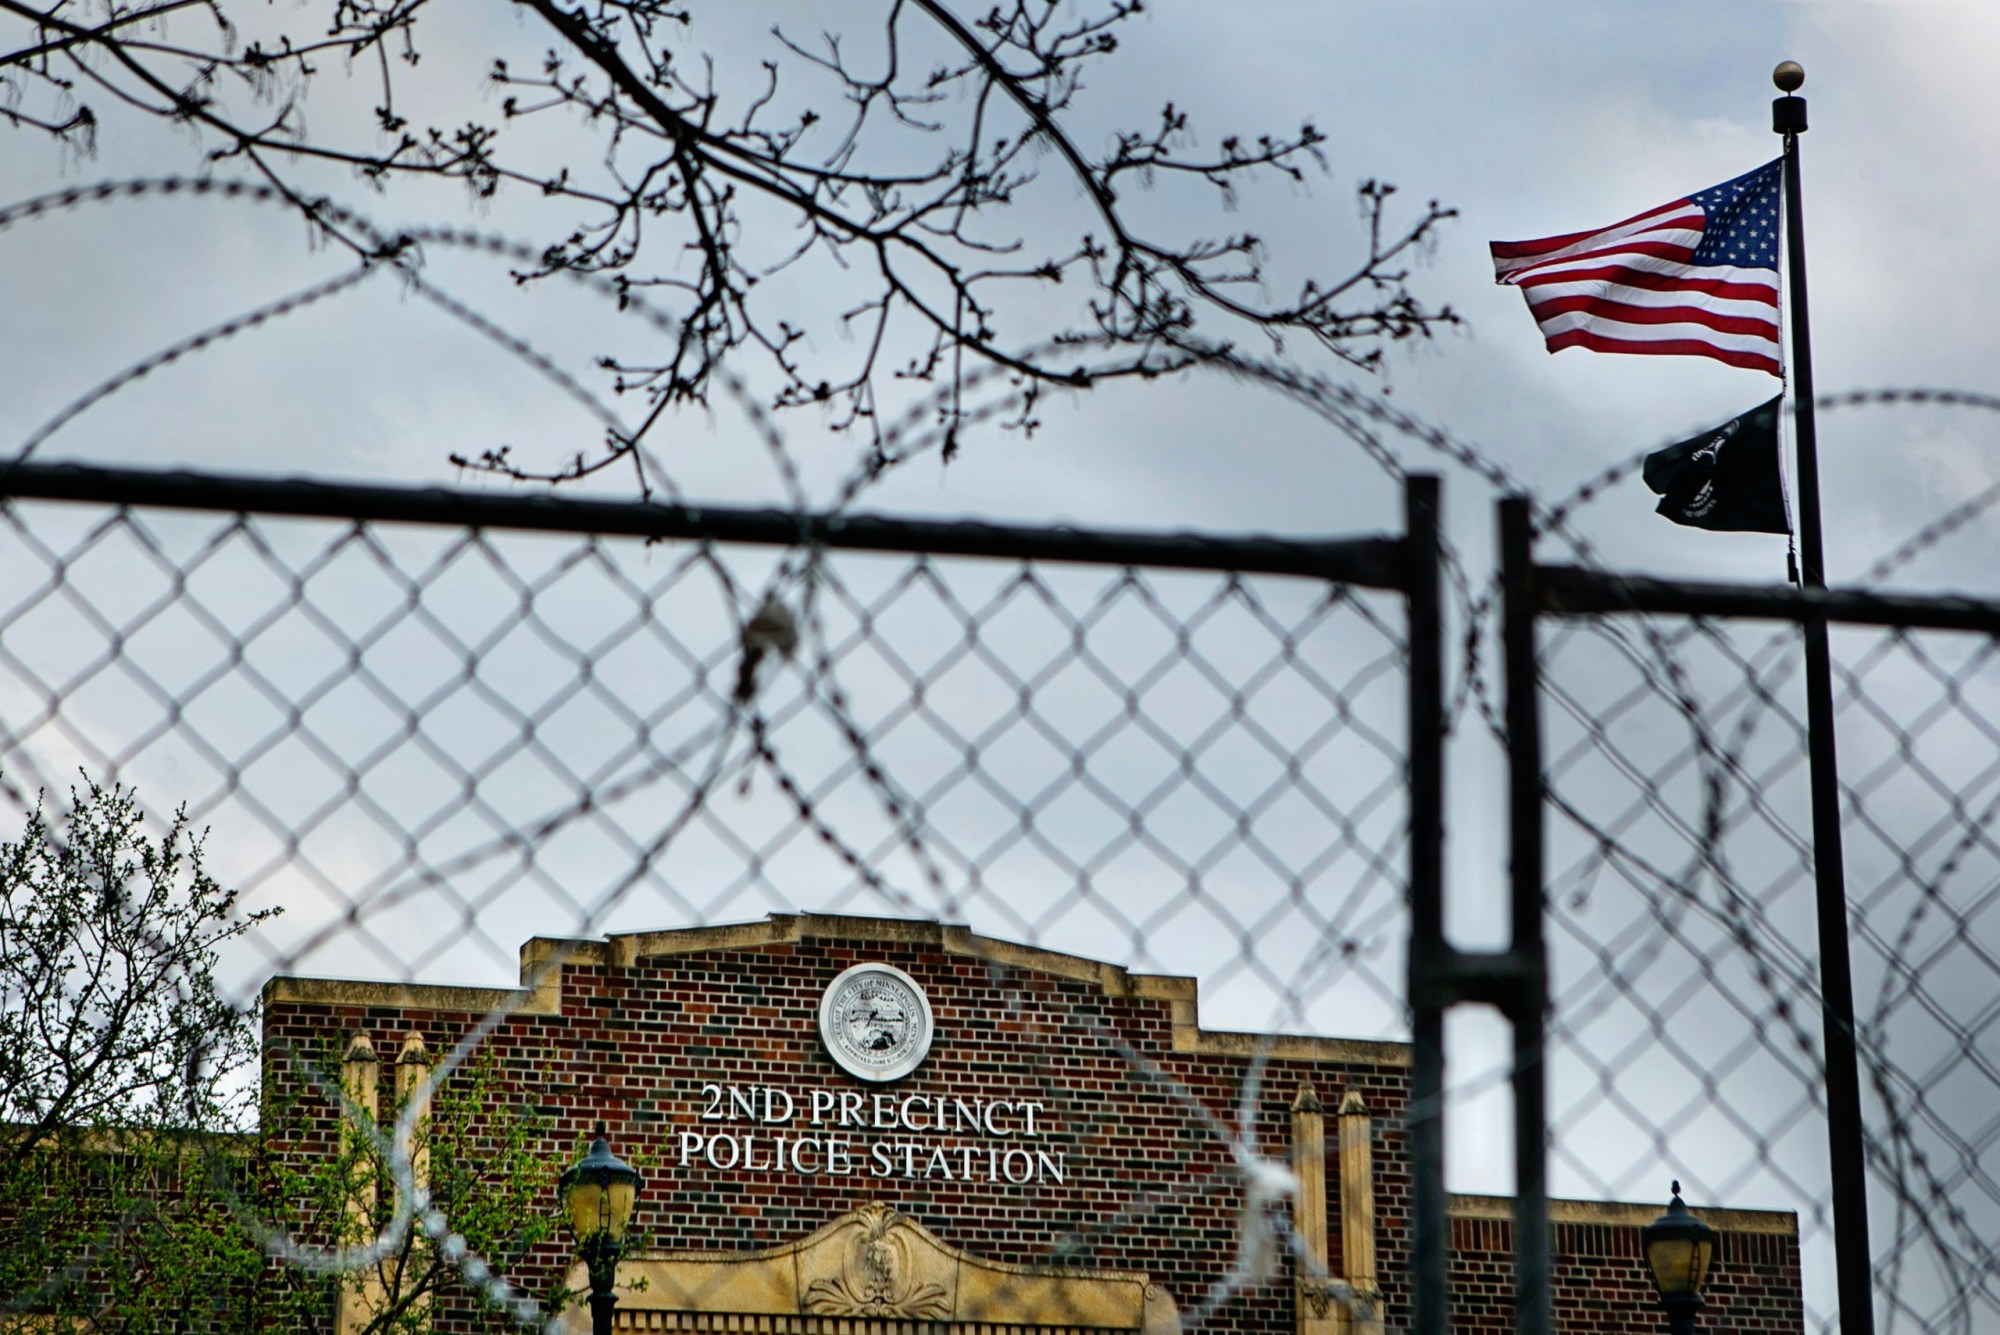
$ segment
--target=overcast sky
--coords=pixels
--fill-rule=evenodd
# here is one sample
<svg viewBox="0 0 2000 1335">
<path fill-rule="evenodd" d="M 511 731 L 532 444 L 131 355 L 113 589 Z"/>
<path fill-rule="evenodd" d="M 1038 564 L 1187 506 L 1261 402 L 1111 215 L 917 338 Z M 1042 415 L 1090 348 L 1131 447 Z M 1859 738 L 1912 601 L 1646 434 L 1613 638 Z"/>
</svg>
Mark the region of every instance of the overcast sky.
<svg viewBox="0 0 2000 1335">
<path fill-rule="evenodd" d="M 1597 227 L 1736 176 L 1776 156 L 1770 70 L 1784 58 L 1804 64 L 1812 128 L 1802 141 L 1817 384 L 1821 392 L 1916 386 L 2000 392 L 1990 295 L 2000 291 L 2000 249 L 1989 240 L 2000 183 L 2000 7 L 1989 3 L 1467 0 L 1190 4 L 1164 0 L 1126 30 L 1125 49 L 1090 75 L 1074 121 L 1082 135 L 1149 119 L 1166 98 L 1191 110 L 1201 142 L 1310 121 L 1327 135 L 1327 173 L 1248 190 L 1236 213 L 1187 217 L 1155 204 L 1161 228 L 1256 230 L 1284 280 L 1356 253 L 1355 184 L 1374 177 L 1456 208 L 1412 284 L 1426 300 L 1458 309 L 1466 327 L 1389 355 L 1381 377 L 1344 376 L 1469 443 L 1547 498 L 1619 461 L 1737 414 L 1777 392 L 1773 378 L 1696 359 L 1547 353 L 1517 291 L 1495 287 L 1485 243 Z M 457 482 L 446 455 L 504 444 L 543 462 L 595 444 L 598 424 L 514 359 L 381 277 L 343 296 L 158 372 L 85 414 L 38 447 L 38 458 Z M 988 429 L 948 467 L 920 460 L 870 495 L 867 508 L 1126 526 L 1336 533 L 1396 526 L 1394 484 L 1350 442 L 1314 416 L 1245 385 L 1192 377 L 1050 400 L 1032 439 Z M 15 446 L 92 386 L 193 331 L 339 272 L 344 261 L 275 209 L 145 200 L 0 230 L 0 450 Z M 1829 577 L 1839 584 L 2000 475 L 2000 419 L 1972 411 L 1900 407 L 1828 411 L 1820 423 Z M 1654 499 L 1634 477 L 1597 499 L 1577 524 L 1613 565 L 1774 583 L 1784 571 L 1782 538 L 1682 530 L 1651 514 Z M 0 129 L 0 182 L 8 203 L 73 183 L 200 170 L 201 148 L 185 133 L 115 121 L 107 112 L 96 158 L 62 156 L 29 132 Z M 607 334 L 603 304 L 570 291 L 517 292 L 487 260 L 437 253 L 429 275 L 582 375 Z M 733 406 L 673 422 L 660 455 L 686 495 L 709 500 L 780 501 L 774 470 Z M 387 227 L 446 221 L 539 241 L 534 200 L 469 204 L 452 192 L 380 195 L 336 178 L 325 185 Z M 1977 523 L 1894 577 L 1899 585 L 2000 595 L 1993 525 Z M 1488 548 L 1489 487 L 1406 440 L 1390 440 L 1409 467 L 1445 470 L 1452 533 L 1476 568 Z M 781 424 L 821 501 L 852 464 L 854 444 L 798 413 Z M 1454 824 L 1459 883 L 1490 882 L 1496 853 L 1490 817 Z M 533 48 L 514 12 L 457 4 L 431 17 Z M 439 98 L 480 97 L 477 65 L 452 64 L 449 45 L 426 69 Z M 1463 757 L 1459 802 L 1487 802 L 1491 755 Z M 750 18 L 806 26 L 814 7 L 794 2 Z M 329 114 L 344 106 L 335 67 L 315 97 Z M 1470 929 L 1491 927 L 1493 914 L 1461 905 Z M 1777 1204 L 1784 1191 L 1760 1178 L 1758 1204 Z"/>
<path fill-rule="evenodd" d="M 1354 252 L 1353 185 L 1375 176 L 1457 208 L 1417 289 L 1465 314 L 1467 329 L 1390 359 L 1383 380 L 1399 402 L 1483 449 L 1544 492 L 1750 406 L 1775 388 L 1770 377 L 1695 360 L 1545 353 L 1516 292 L 1493 285 L 1484 243 L 1599 225 L 1728 178 L 1777 154 L 1769 128 L 1770 68 L 1783 57 L 1804 63 L 1813 125 L 1803 144 L 1819 388 L 1984 384 L 1993 248 L 1986 241 L 2000 123 L 1980 88 L 2000 45 L 2000 17 L 1980 3 L 1523 3 L 1415 3 L 1159 7 L 1128 28 L 1126 49 L 1092 73 L 1077 119 L 1142 123 L 1166 96 L 1191 109 L 1202 140 L 1311 120 L 1328 135 L 1329 172 L 1298 187 L 1274 181 L 1195 225 L 1251 227 L 1267 240 L 1273 274 L 1292 276 Z M 447 478 L 446 453 L 505 441 L 552 458 L 596 432 L 560 395 L 422 304 L 375 284 L 155 377 L 59 433 L 41 456 Z M 983 512 L 1105 523 L 1324 531 L 1388 522 L 1391 492 L 1349 445 L 1262 394 L 1207 384 L 1105 393 L 1072 408 L 1052 402 L 1033 441 L 995 435 L 949 470 L 920 466 L 877 503 L 932 512 Z M 270 209 L 162 203 L 85 211 L 8 235 L 0 314 L 10 367 L 4 423 L 18 438 L 103 377 L 196 327 L 336 272 L 342 257 L 309 249 L 300 228 Z M 1992 478 L 1982 419 L 1873 410 L 1830 416 L 1823 428 L 1831 573 L 1851 575 L 1923 521 Z M 1650 516 L 1650 499 L 1635 481 L 1602 501 L 1599 537 L 1639 561 L 1768 577 L 1781 570 L 1780 539 L 1691 535 Z M 186 136 L 134 130 L 107 117 L 98 159 L 65 159 L 25 132 L 0 138 L 12 198 L 52 185 L 198 168 L 198 151 Z M 773 495 L 767 470 L 725 412 L 683 424 L 676 470 L 692 494 Z M 457 292 L 561 356 L 587 356 L 599 308 L 552 293 L 509 302 L 465 275 Z M 386 223 L 463 220 L 510 234 L 509 199 L 476 208 L 449 194 L 378 199 L 354 182 L 341 196 Z M 806 458 L 847 460 L 848 444 L 815 440 L 809 416 L 785 424 Z M 1488 499 L 1462 483 L 1448 501 L 1463 523 Z M 801 27 L 809 7 L 773 6 L 773 14 Z M 327 78 L 314 101 L 337 106 L 338 83 Z"/>
</svg>

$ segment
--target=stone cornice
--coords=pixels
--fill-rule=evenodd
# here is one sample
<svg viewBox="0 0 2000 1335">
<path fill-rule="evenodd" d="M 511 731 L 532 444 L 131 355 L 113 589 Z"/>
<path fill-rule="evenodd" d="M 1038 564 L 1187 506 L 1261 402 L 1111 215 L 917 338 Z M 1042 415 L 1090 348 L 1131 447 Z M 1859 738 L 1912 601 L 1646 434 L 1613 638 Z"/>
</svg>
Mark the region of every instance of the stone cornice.
<svg viewBox="0 0 2000 1335">
<path fill-rule="evenodd" d="M 1548 1203 L 1551 1223 L 1639 1228 L 1653 1222 L 1664 1212 L 1664 1204 L 1589 1201 L 1552 1198 Z M 1795 1236 L 1799 1233 L 1797 1212 L 1701 1207 L 1690 1207 L 1698 1217 L 1720 1231 L 1747 1234 Z M 1514 1198 L 1455 1194 L 1448 1199 L 1448 1216 L 1457 1219 L 1512 1221 Z"/>
<path fill-rule="evenodd" d="M 104 1126 L 44 1129 L 37 1124 L 0 1120 L 0 1145 L 14 1145 L 31 1138 L 38 1149 L 55 1150 L 65 1146 L 91 1153 L 138 1151 L 161 1141 L 181 1153 L 191 1155 L 208 1149 L 248 1156 L 258 1147 L 258 1131 L 232 1131 Z"/>
<path fill-rule="evenodd" d="M 559 1014 L 560 965 L 548 971 L 534 986 L 509 988 L 421 984 L 378 981 L 277 976 L 267 982 L 261 994 L 264 1005 L 283 1003 L 365 1009 L 391 1009 L 483 1015 L 504 1007 L 509 1014 L 551 1016 Z"/>
<path fill-rule="evenodd" d="M 264 1001 L 356 1008 L 416 1009 L 482 1014 L 504 1007 L 512 1014 L 540 1016 L 560 1013 L 560 972 L 566 962 L 632 969 L 638 962 L 717 950 L 741 950 L 827 938 L 924 948 L 1094 985 L 1106 996 L 1169 1002 L 1173 1052 L 1199 1055 L 1408 1066 L 1411 1048 L 1403 1043 L 1311 1036 L 1205 1030 L 1199 1023 L 1197 983 L 1192 977 L 1135 973 L 1111 963 L 983 936 L 965 927 L 936 921 L 819 914 L 772 914 L 762 921 L 649 932 L 614 934 L 600 941 L 535 937 L 521 947 L 521 986 L 514 989 L 275 976 L 264 988 Z"/>
</svg>

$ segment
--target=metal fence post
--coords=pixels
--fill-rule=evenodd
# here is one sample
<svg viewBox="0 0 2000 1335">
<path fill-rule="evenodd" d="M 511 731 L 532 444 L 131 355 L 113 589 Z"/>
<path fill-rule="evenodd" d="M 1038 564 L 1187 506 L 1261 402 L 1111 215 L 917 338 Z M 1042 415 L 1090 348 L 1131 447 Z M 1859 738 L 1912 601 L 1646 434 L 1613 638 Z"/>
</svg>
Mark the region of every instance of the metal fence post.
<svg viewBox="0 0 2000 1335">
<path fill-rule="evenodd" d="M 1413 1058 L 1408 1123 L 1413 1163 L 1412 1328 L 1416 1335 L 1443 1335 L 1447 1328 L 1447 1234 L 1443 1107 L 1443 1015 L 1450 1002 L 1441 977 L 1449 967 L 1443 933 L 1443 804 L 1444 742 L 1439 480 L 1429 475 L 1407 478 L 1405 535 L 1409 631 L 1410 937 L 1408 993 L 1412 1010 Z"/>
<path fill-rule="evenodd" d="M 1532 559 L 1532 514 L 1527 498 L 1506 497 L 1499 504 L 1499 536 L 1503 610 L 1506 745 L 1509 769 L 1511 939 L 1509 949 L 1517 975 L 1507 1011 L 1513 1030 L 1512 1084 L 1515 1140 L 1515 1255 L 1516 1331 L 1521 1335 L 1543 1335 L 1551 1329 L 1549 1214 L 1547 1196 L 1547 1107 L 1544 1050 L 1548 993 L 1544 918 L 1544 799 L 1540 688 Z"/>
</svg>

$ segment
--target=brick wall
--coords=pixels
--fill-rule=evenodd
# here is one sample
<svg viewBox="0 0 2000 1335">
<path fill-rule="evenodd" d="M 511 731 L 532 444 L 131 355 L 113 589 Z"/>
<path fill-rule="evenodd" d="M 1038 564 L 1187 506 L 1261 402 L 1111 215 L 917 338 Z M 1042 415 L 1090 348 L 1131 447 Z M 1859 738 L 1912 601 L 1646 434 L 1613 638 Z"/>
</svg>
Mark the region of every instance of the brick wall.
<svg viewBox="0 0 2000 1335">
<path fill-rule="evenodd" d="M 1197 1029 L 1192 985 L 987 941 L 935 925 L 832 918 L 775 918 L 768 928 L 668 934 L 578 945 L 540 1001 L 508 1019 L 487 1040 L 512 1098 L 548 1122 L 544 1151 L 552 1163 L 571 1160 L 601 1117 L 615 1151 L 647 1172 L 635 1223 L 656 1250 L 742 1251 L 793 1241 L 867 1201 L 886 1202 L 951 1245 L 994 1261 L 1144 1272 L 1171 1292 L 1185 1316 L 1203 1308 L 1236 1263 L 1240 1194 L 1229 1148 L 1204 1116 L 1234 1128 L 1256 1041 Z M 1407 1313 L 1409 1162 L 1402 1126 L 1407 1092 L 1406 1050 L 1396 1045 L 1275 1039 L 1259 1085 L 1254 1131 L 1262 1154 L 1287 1159 L 1292 1099 L 1310 1083 L 1328 1110 L 1328 1146 L 1340 1096 L 1357 1089 L 1373 1117 L 1378 1266 L 1391 1331 Z M 447 1050 L 493 1003 L 470 989 L 421 989 L 276 980 L 266 993 L 266 1040 L 302 1051 L 336 1051 L 360 1029 L 387 1055 L 413 1027 L 436 1054 Z M 891 1086 L 869 1086 L 840 1070 L 821 1046 L 814 1023 L 822 992 L 840 971 L 865 960 L 892 963 L 924 986 L 936 1017 L 936 1040 L 920 1069 Z M 1578 1332 L 1658 1328 L 1627 1228 L 1566 1233 L 1563 1310 Z M 918 1125 L 944 1100 L 1006 1100 L 1008 1137 L 837 1126 L 840 1095 L 859 1093 L 872 1123 L 877 1092 L 910 1097 Z M 1505 1252 L 1481 1227 L 1457 1238 L 1466 1330 L 1506 1309 Z M 1206 1330 L 1274 1332 L 1293 1329 L 1292 1285 L 1284 1279 L 1243 1289 L 1202 1316 Z M 854 1142 L 851 1173 L 748 1170 L 739 1158 L 745 1136 L 767 1162 L 781 1133 L 819 1140 L 806 1166 L 831 1158 L 827 1137 L 844 1131 Z M 1797 1312 L 1796 1242 L 1776 1262 L 1722 1267 L 1733 1311 L 1754 1312 L 1783 1285 Z M 713 1085 L 783 1089 L 799 1110 L 784 1126 L 757 1126 L 723 1098 L 719 1122 Z M 531 1291 L 552 1286 L 573 1258 L 548 1245 L 512 1276 Z M 280 1153 L 323 1153 L 335 1130 L 329 1113 L 307 1121 Z M 1341 1270 L 1339 1171 L 1326 1165 L 1331 1268 Z M 441 1297 L 435 1314 L 447 1329 L 471 1318 L 464 1297 Z M 295 1068 L 272 1061 L 268 1075 L 279 1092 L 298 1092 Z M 714 1157 L 683 1136 L 735 1135 Z M 1026 1136 L 1024 1101 L 1038 1104 L 1034 1138 Z M 1614 1315 L 1582 1305 L 1610 1295 Z M 886 1172 L 873 1143 L 890 1141 Z M 1798 1330 L 1797 1322 L 1739 1329 Z"/>
<path fill-rule="evenodd" d="M 1592 1203 L 1551 1202 L 1555 1222 L 1552 1252 L 1556 1281 L 1552 1297 L 1559 1330 L 1586 1335 L 1660 1335 L 1666 1326 L 1640 1251 L 1640 1229 L 1661 1211 L 1659 1206 L 1606 1207 Z M 1697 1328 L 1739 1335 L 1804 1335 L 1800 1258 L 1796 1229 L 1783 1227 L 1791 1217 L 1744 1211 L 1694 1210 L 1720 1232 Z M 1452 1329 L 1456 1332 L 1512 1332 L 1512 1224 L 1500 1216 L 1505 1201 L 1464 1201 L 1452 1222 Z M 1619 1222 L 1580 1222 L 1610 1216 Z"/>
</svg>

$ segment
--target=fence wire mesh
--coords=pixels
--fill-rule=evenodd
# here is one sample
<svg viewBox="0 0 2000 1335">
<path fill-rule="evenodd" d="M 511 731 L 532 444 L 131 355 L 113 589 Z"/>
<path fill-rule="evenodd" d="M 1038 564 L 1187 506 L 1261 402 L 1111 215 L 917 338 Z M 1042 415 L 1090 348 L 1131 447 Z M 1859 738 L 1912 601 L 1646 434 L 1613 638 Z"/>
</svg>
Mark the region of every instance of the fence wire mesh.
<svg viewBox="0 0 2000 1335">
<path fill-rule="evenodd" d="M 1322 581 L 1207 571 L 856 552 L 16 501 L 5 510 L 0 655 L 5 783 L 24 809 L 95 781 L 182 801 L 215 876 L 241 893 L 222 992 L 246 1008 L 273 973 L 486 985 L 513 972 L 523 940 L 718 924 L 799 912 L 942 918 L 999 937 L 1201 978 L 1207 1025 L 1395 1040 L 1405 1032 L 1407 631 L 1400 596 Z M 1700 1199 L 1798 1210 L 1809 1322 L 1830 1330 L 1831 1220 L 1797 631 L 1737 620 L 1612 616 L 1547 621 L 1541 639 L 1552 971 L 1548 1141 L 1558 1195 L 1648 1200 L 1666 1166 Z M 1910 625 L 1833 632 L 1879 1309 L 1886 1329 L 1976 1331 L 1993 1315 L 1995 1024 L 1999 682 L 1991 635 Z M 450 1273 L 418 1318 L 541 1322 L 550 1312 L 520 1284 L 556 1265 L 548 1233 L 513 1239 L 490 1261 L 416 1175 L 416 1162 L 532 1147 L 526 1124 L 450 1130 L 452 1100 L 492 1099 L 483 1044 L 505 1021 L 444 1032 L 436 1087 L 398 1084 L 399 1133 L 344 1132 L 342 1053 L 298 1054 L 290 1095 L 347 1154 L 392 1166 L 363 1236 L 342 1236 L 329 1197 L 287 1219 L 215 1173 L 178 1188 L 327 1290 L 424 1237 Z M 1299 1246 L 1277 1205 L 1291 1189 L 1272 1138 L 1290 1097 L 1259 1065 L 1243 1089 L 1199 1089 L 1180 1074 L 1142 1070 L 1202 1133 L 1175 1180 L 1242 1207 L 1225 1266 L 1189 1313 L 1228 1329 L 1270 1274 L 1259 1245 Z M 65 1309 L 140 1221 L 130 1209 L 23 1286 L 12 1315 Z M 1093 1258 L 1126 1256 L 1155 1206 L 1133 1205 L 1074 1231 Z M 1506 1060 L 1478 1050 L 1454 1066 L 1454 1097 L 1476 1108 Z M 1394 1116 L 1374 1131 L 1384 1155 L 1403 1153 Z M 247 1091 L 214 1125 L 244 1125 Z"/>
<path fill-rule="evenodd" d="M 523 942 L 730 923 L 800 912 L 939 919 L 1004 939 L 1201 979 L 1208 1026 L 1391 1039 L 1400 1033 L 1406 860 L 1404 618 L 1397 597 L 1338 583 L 1237 573 L 732 545 L 14 501 L 0 523 L 0 566 L 13 573 L 0 607 L 0 764 L 11 800 L 25 808 L 100 784 L 179 804 L 247 928 L 222 960 L 222 993 L 247 1009 L 271 975 L 333 975 L 424 984 L 510 985 Z M 232 1190 L 217 1204 L 253 1242 L 327 1287 L 410 1264 L 410 1238 L 447 1263 L 433 1295 L 382 1320 L 544 1320 L 555 1254 L 546 1229 L 521 1235 L 457 1218 L 415 1165 L 548 1149 L 524 1123 L 444 1128 L 499 1088 L 487 1045 L 508 1033 L 505 1005 L 474 1026 L 426 1035 L 450 1051 L 420 1086 L 396 1081 L 397 1104 L 361 1097 L 343 1070 L 401 1067 L 393 1053 L 290 1052 L 261 1113 L 341 1162 L 335 1181 L 287 1181 L 295 1218 Z M 1177 1195 L 1223 1199 L 1243 1240 L 1183 1303 L 1228 1328 L 1261 1290 L 1271 1249 L 1298 1245 L 1283 1213 L 1291 1174 L 1269 1124 L 1289 1115 L 1292 1087 L 1205 1088 L 1124 1055 L 1194 1141 L 1171 1165 L 1126 1168 L 1102 1219 L 1078 1220 L 1073 1236 L 1097 1258 L 1125 1255 Z M 118 1229 L 79 1239 L 11 1310 L 72 1312 L 120 1245 Z M 487 1196 L 547 1216 L 529 1174 L 486 1183 Z M 1048 1050 L 1119 1043 L 1068 1024 L 1041 1035 Z M 372 1154 L 390 1174 L 356 1207 L 356 1174 Z"/>
<path fill-rule="evenodd" d="M 541 531 L 434 522 L 153 509 L 142 485 L 87 505 L 8 500 L 0 531 L 0 788 L 21 812 L 46 804 L 51 844 L 88 845 L 61 821 L 72 806 L 115 836 L 130 819 L 161 840 L 205 830 L 202 870 L 236 895 L 189 937 L 82 910 L 85 982 L 0 997 L 0 1115 L 19 1128 L 0 1167 L 16 1249 L 0 1263 L 0 1328 L 259 1328 L 340 1330 L 531 1326 L 577 1318 L 580 1281 L 553 1218 L 554 1172 L 584 1149 L 594 1088 L 550 1045 L 519 1058 L 521 999 L 616 936 L 819 913 L 964 923 L 988 937 L 1199 981 L 1209 1030 L 1409 1039 L 1411 628 L 1401 593 L 1209 560 L 1197 571 L 1124 560 L 1045 561 L 940 543 L 917 555 Z M 1741 1239 L 1725 1235 L 1717 1317 L 1742 1328 L 1838 1330 L 1799 632 L 1735 618 L 1612 614 L 1547 620 L 1536 646 L 1546 757 L 1549 1155 L 1557 1195 L 1656 1204 L 1676 1173 L 1699 1208 L 1797 1212 L 1803 1310 L 1760 1307 L 1731 1283 Z M 1833 630 L 1850 934 L 1856 974 L 1878 1325 L 1894 1331 L 1982 1332 L 2000 1310 L 2000 1189 L 1990 1163 L 2000 1132 L 1998 618 L 1969 602 L 1951 631 L 1923 621 Z M 1365 1130 L 1387 1202 L 1373 1285 L 1294 1226 L 1305 1062 L 1250 1039 L 1239 1078 L 1146 1060 L 1095 1011 L 1063 1011 L 1018 974 L 992 966 L 1010 1041 L 1030 1048 L 1038 1090 L 1125 1088 L 1166 1131 L 1159 1160 L 1093 1169 L 1089 1209 L 1038 1196 L 1062 1221 L 1053 1247 L 989 1218 L 968 1241 L 1003 1262 L 1143 1272 L 1156 1228 L 1203 1229 L 1209 1266 L 1170 1278 L 1188 1329 L 1265 1329 L 1297 1303 L 1362 1331 L 1407 1329 L 1411 1128 L 1441 1112 L 1375 1090 Z M 1505 752 L 1491 609 L 1459 561 L 1452 765 L 1473 761 L 1451 796 L 1454 908 L 1500 900 L 1503 811 L 1476 758 L 1477 717 Z M 459 1015 L 397 1051 L 277 1039 L 261 1086 L 249 1016 L 273 974 L 461 988 Z M 1223 369 L 1307 408 L 1400 480 L 1406 447 L 1501 491 L 1520 485 L 1486 455 L 1374 398 L 1240 358 Z M 28 1023 L 52 1004 L 90 1031 L 121 987 L 187 1012 L 143 1082 L 79 1119 L 61 1097 L 75 1046 Z M 1513 1055 L 1492 1032 L 1453 1030 L 1452 1172 L 1505 1192 L 1492 1166 Z M 1468 1195 L 1453 1204 L 1453 1329 L 1512 1329 L 1507 1277 L 1472 1268 L 1508 1217 Z M 823 1224 L 833 1202 L 751 1193 L 722 1203 L 747 1225 L 690 1230 L 648 1206 L 662 1247 L 742 1247 Z M 367 267 L 163 348 L 70 405 L 26 439 L 28 450 L 150 372 L 360 283 Z M 1630 1255 L 1615 1275 L 1557 1247 L 1562 1328 L 1607 1329 L 1606 1293 L 1651 1320 Z M 618 419 L 548 357 L 451 298 L 444 308 L 592 407 L 616 434 Z M 123 1261 L 162 1227 L 171 1246 L 214 1248 L 207 1289 Z M 1545 541 L 1593 562 L 1570 525 L 1636 458 L 1541 511 Z M 4 947 L 17 962 L 39 948 L 29 863 L 12 863 Z M 1988 488 L 1869 572 L 1872 583 L 1991 512 Z M 73 1130 L 92 1176 L 81 1190 L 20 1151 Z M 214 947 L 222 1013 L 193 1007 L 208 983 L 176 967 L 189 939 Z M 772 423 L 740 402 L 802 515 L 805 490 Z M 939 1225 L 962 1203 L 926 1179 L 901 1202 Z M 1836 399 L 1981 408 L 1979 395 L 1907 394 Z M 315 1146 L 314 1168 L 244 1149 L 253 1128 L 265 1145 Z M 452 233 L 419 239 L 532 261 L 496 239 Z M 145 882 L 154 868 L 105 864 L 86 885 Z M 0 225 L 75 206 L 76 190 L 1 216 Z M 532 1098 L 506 1072 L 517 1058 L 546 1080 Z M 863 466 L 839 490 L 844 511 L 874 476 Z M 1073 1133 L 1115 1140 L 1109 1109 Z M 320 1027 L 338 1031 L 362 1009 L 329 1005 Z M 1007 394 L 961 420 L 1022 412 Z"/>
<path fill-rule="evenodd" d="M 1367 963 L 1312 1002 L 1373 1034 L 1393 1029 L 1400 965 L 1393 925 L 1400 892 L 1402 631 L 1392 606 L 1350 587 L 1176 572 L 822 554 L 795 571 L 781 554 L 457 531 L 15 506 L 7 526 L 9 568 L 34 570 L 0 613 L 9 781 L 17 798 L 67 789 L 75 773 L 183 795 L 192 821 L 230 833 L 216 848 L 248 905 L 285 905 L 285 921 L 257 934 L 262 970 L 354 966 L 357 947 L 387 977 L 432 978 L 443 955 L 472 944 L 492 963 L 512 968 L 524 923 L 565 931 L 723 921 L 798 909 L 964 915 L 1037 942 L 1058 933 L 1104 942 L 1151 968 L 1196 954 L 1225 1008 L 1256 1022 L 1260 992 L 1301 1002 L 1297 981 L 1327 949 Z M 794 662 L 759 665 L 753 699 L 741 699 L 747 624 L 773 581 L 797 602 L 804 634 Z"/>
<path fill-rule="evenodd" d="M 1807 752 L 1798 629 L 1750 621 L 1616 615 L 1549 622 L 1541 641 L 1551 842 L 1548 917 L 1554 941 L 1550 1143 L 1558 1174 L 1594 1194 L 1640 1194 L 1665 1164 L 1710 1200 L 1789 1199 L 1799 1203 L 1808 1297 L 1829 1329 L 1834 1230 L 1827 1183 L 1829 1147 Z M 1996 1198 L 1985 1166 L 1995 1088 L 1991 1026 L 1993 842 L 1993 633 L 1925 629 L 1918 611 L 1907 625 L 1832 630 L 1846 871 L 1879 1329 L 1972 1332 L 1995 1319 L 1989 1235 Z M 1994 620 L 1992 608 L 1957 602 L 1954 617 Z"/>
</svg>

